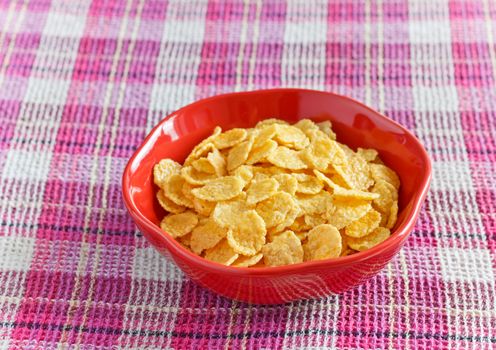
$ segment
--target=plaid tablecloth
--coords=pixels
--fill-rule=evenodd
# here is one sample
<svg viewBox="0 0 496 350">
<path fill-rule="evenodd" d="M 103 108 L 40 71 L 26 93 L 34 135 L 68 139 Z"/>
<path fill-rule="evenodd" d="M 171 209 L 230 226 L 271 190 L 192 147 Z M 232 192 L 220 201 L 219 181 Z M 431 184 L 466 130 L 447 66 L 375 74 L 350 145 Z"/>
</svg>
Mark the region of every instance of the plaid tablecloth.
<svg viewBox="0 0 496 350">
<path fill-rule="evenodd" d="M 496 6 L 493 1 L 276 1 L 98 1 L 0 0 L 0 349 L 104 348 L 312 348 L 483 349 L 496 348 Z M 338 92 L 364 101 L 412 130 L 422 140 L 434 163 L 432 188 L 417 225 L 403 250 L 375 279 L 342 295 L 276 306 L 252 306 L 222 298 L 192 283 L 171 263 L 154 251 L 128 217 L 121 198 L 120 179 L 125 163 L 153 125 L 170 112 L 194 100 L 218 93 L 276 86 L 306 87 Z"/>
</svg>

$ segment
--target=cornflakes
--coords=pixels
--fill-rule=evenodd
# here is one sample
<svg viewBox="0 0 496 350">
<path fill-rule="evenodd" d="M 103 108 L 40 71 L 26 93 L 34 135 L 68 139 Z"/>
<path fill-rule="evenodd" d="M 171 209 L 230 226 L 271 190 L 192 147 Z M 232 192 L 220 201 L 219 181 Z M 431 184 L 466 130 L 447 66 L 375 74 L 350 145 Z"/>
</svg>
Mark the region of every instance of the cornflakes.
<svg viewBox="0 0 496 350">
<path fill-rule="evenodd" d="M 234 128 L 219 135 L 213 139 L 213 143 L 216 148 L 220 150 L 234 146 L 244 141 L 247 136 L 247 132 L 246 129 Z"/>
<path fill-rule="evenodd" d="M 204 258 L 225 265 L 254 268 L 292 264 L 308 261 L 346 256 L 373 247 L 389 237 L 398 217 L 398 192 L 400 180 L 397 174 L 383 163 L 376 150 L 368 148 L 353 149 L 337 141 L 330 121 L 316 123 L 305 118 L 292 125 L 277 119 L 267 119 L 248 129 L 236 128 L 222 132 L 221 127 L 216 127 L 212 134 L 195 146 L 182 165 L 170 159 L 163 159 L 153 167 L 153 181 L 159 188 L 156 194 L 157 201 L 167 213 L 160 223 L 162 230 L 174 237 L 183 247 Z"/>
<path fill-rule="evenodd" d="M 263 257 L 263 255 L 264 254 L 260 253 L 252 256 L 239 256 L 239 257 L 232 265 L 232 266 L 241 267 L 248 267 L 253 266 L 260 262 Z"/>
<path fill-rule="evenodd" d="M 276 126 L 276 130 L 275 139 L 279 144 L 293 149 L 300 150 L 305 148 L 309 143 L 307 136 L 298 128 L 288 125 L 280 124 Z"/>
<path fill-rule="evenodd" d="M 247 159 L 253 145 L 253 136 L 247 140 L 242 142 L 231 149 L 228 154 L 227 159 L 227 171 L 231 171 L 235 169 L 244 163 Z"/>
<path fill-rule="evenodd" d="M 247 195 L 247 203 L 253 205 L 270 197 L 277 191 L 279 187 L 279 183 L 275 179 L 269 178 L 253 181 L 246 191 Z"/>
<path fill-rule="evenodd" d="M 389 183 L 383 180 L 379 179 L 374 185 L 371 191 L 379 195 L 373 202 L 378 209 L 383 213 L 387 212 L 391 207 L 394 201 L 397 201 L 398 195 L 395 188 Z"/>
<path fill-rule="evenodd" d="M 274 141 L 269 139 L 263 143 L 258 146 L 254 147 L 253 147 L 247 160 L 246 159 L 246 164 L 254 164 L 262 161 L 272 154 L 271 153 L 277 148 L 277 143 Z"/>
<path fill-rule="evenodd" d="M 338 202 L 334 202 L 335 208 L 333 215 L 329 217 L 328 222 L 334 226 L 339 230 L 345 227 L 364 216 L 368 212 L 372 209 L 370 203 L 365 203 L 361 202 L 357 203 L 351 203 L 336 201 Z"/>
<path fill-rule="evenodd" d="M 316 124 L 320 130 L 326 134 L 330 139 L 335 140 L 336 140 L 336 135 L 332 129 L 332 125 L 330 121 L 324 121 Z"/>
<path fill-rule="evenodd" d="M 299 263 L 303 261 L 303 254 L 304 254 L 300 239 L 291 231 L 285 231 L 277 236 L 271 243 L 268 243 L 262 247 L 263 258 L 266 266 L 278 266 Z"/>
<path fill-rule="evenodd" d="M 375 162 L 378 156 L 378 152 L 374 149 L 370 149 L 358 148 L 356 153 L 368 162 Z"/>
<path fill-rule="evenodd" d="M 272 178 L 276 180 L 279 184 L 279 191 L 283 191 L 288 193 L 294 196 L 296 192 L 298 186 L 298 182 L 296 178 L 293 176 L 289 174 L 277 174 L 272 176 Z"/>
<path fill-rule="evenodd" d="M 182 191 L 185 180 L 181 175 L 177 174 L 172 174 L 167 180 L 163 188 L 165 196 L 172 201 L 178 205 L 186 206 L 187 207 L 192 208 L 193 204 L 191 200 L 185 197 Z"/>
<path fill-rule="evenodd" d="M 340 233 L 334 226 L 327 224 L 323 224 L 313 228 L 313 229 L 308 232 L 307 241 L 303 246 L 304 252 L 304 260 L 306 261 L 319 260 L 339 257 L 342 249 L 342 239 Z"/>
<path fill-rule="evenodd" d="M 348 225 L 345 230 L 345 234 L 350 237 L 359 238 L 365 236 L 378 227 L 381 219 L 380 213 L 371 208 L 364 216 Z"/>
<path fill-rule="evenodd" d="M 300 153 L 284 146 L 278 146 L 266 159 L 271 163 L 279 167 L 292 170 L 296 170 L 303 169 L 307 168 L 307 166 L 300 157 Z"/>
<path fill-rule="evenodd" d="M 277 225 L 283 223 L 287 215 L 292 209 L 295 205 L 294 201 L 292 196 L 285 192 L 278 192 L 269 198 L 257 204 L 256 209 L 257 213 L 261 216 L 265 223 L 267 228 L 269 228 Z"/>
<path fill-rule="evenodd" d="M 398 211 L 398 201 L 394 201 L 390 209 L 388 220 L 385 227 L 389 229 L 392 229 L 396 223 L 397 219 Z"/>
<path fill-rule="evenodd" d="M 191 191 L 195 197 L 208 201 L 221 201 L 228 200 L 235 197 L 241 193 L 244 185 L 244 182 L 239 178 L 235 176 L 227 176 L 223 177 L 220 177 L 207 183 L 202 187 L 196 188 Z"/>
<path fill-rule="evenodd" d="M 309 175 L 302 173 L 295 173 L 291 175 L 296 178 L 298 182 L 296 192 L 306 194 L 316 194 L 320 192 L 323 188 L 323 184 L 321 180 L 314 176 Z"/>
<path fill-rule="evenodd" d="M 160 224 L 161 228 L 166 232 L 170 234 L 173 238 L 181 237 L 189 233 L 194 229 L 198 222 L 198 217 L 193 211 L 187 211 L 182 213 L 176 214 L 170 214 L 164 217 Z"/>
<path fill-rule="evenodd" d="M 203 185 L 212 180 L 216 178 L 216 175 L 210 173 L 200 172 L 193 167 L 191 166 L 186 166 L 181 169 L 181 174 L 185 180 L 189 183 L 193 185 Z"/>
<path fill-rule="evenodd" d="M 347 236 L 347 242 L 349 247 L 357 251 L 363 251 L 371 248 L 387 239 L 390 235 L 390 230 L 386 228 L 382 227 L 378 227 L 371 232 L 365 236 L 359 238 Z"/>
<path fill-rule="evenodd" d="M 224 238 L 226 237 L 228 229 L 220 227 L 213 219 L 209 218 L 197 225 L 192 231 L 191 235 L 190 244 L 191 250 L 195 253 L 199 255 L 206 249 L 212 248 Z"/>
<path fill-rule="evenodd" d="M 231 247 L 225 239 L 224 239 L 214 247 L 206 250 L 204 257 L 209 260 L 228 266 L 234 263 L 239 256 Z"/>
<path fill-rule="evenodd" d="M 374 180 L 377 181 L 382 179 L 383 180 L 389 183 L 394 186 L 396 190 L 398 190 L 400 185 L 400 180 L 397 174 L 391 169 L 384 165 L 380 164 L 370 164 L 371 175 Z"/>
<path fill-rule="evenodd" d="M 181 165 L 173 160 L 169 159 L 162 159 L 159 163 L 155 165 L 153 169 L 154 181 L 157 186 L 163 188 L 169 177 L 174 174 L 179 174 L 182 167 Z"/>
<path fill-rule="evenodd" d="M 227 234 L 227 239 L 229 244 L 237 253 L 250 256 L 257 254 L 265 243 L 266 229 L 265 223 L 255 210 L 249 210 L 235 220 L 236 225 L 229 230 Z"/>
<path fill-rule="evenodd" d="M 176 204 L 165 196 L 163 190 L 159 190 L 157 193 L 157 198 L 160 205 L 167 211 L 171 213 L 179 213 L 184 212 L 186 208 L 184 206 Z"/>
</svg>

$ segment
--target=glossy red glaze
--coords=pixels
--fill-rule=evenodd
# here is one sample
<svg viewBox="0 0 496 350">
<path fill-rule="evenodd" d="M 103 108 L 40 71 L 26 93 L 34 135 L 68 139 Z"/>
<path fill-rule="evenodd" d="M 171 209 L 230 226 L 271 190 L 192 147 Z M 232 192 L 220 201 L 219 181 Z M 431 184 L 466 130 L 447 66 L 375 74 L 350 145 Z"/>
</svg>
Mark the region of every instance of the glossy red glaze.
<svg viewBox="0 0 496 350">
<path fill-rule="evenodd" d="M 138 227 L 159 252 L 171 259 L 191 278 L 201 285 L 227 297 L 253 303 L 273 304 L 343 292 L 362 283 L 380 271 L 401 248 L 414 226 L 429 187 L 431 176 L 431 166 L 429 158 L 419 141 L 406 129 L 381 114 L 352 99 L 331 93 L 299 89 L 276 89 L 221 95 L 196 102 L 181 109 L 168 116 L 154 128 L 130 160 L 123 175 L 123 192 L 125 204 Z M 303 118 L 310 118 L 316 121 L 331 120 L 339 141 L 353 147 L 370 147 L 378 150 L 384 162 L 398 173 L 401 179 L 399 215 L 395 230 L 389 239 L 369 250 L 345 257 L 270 268 L 238 268 L 224 266 L 201 258 L 185 249 L 157 226 L 165 213 L 154 198 L 157 189 L 153 183 L 152 168 L 161 159 L 167 157 L 182 163 L 194 146 L 209 134 L 217 124 L 224 130 L 236 127 L 252 127 L 260 120 L 276 116 L 292 123 Z"/>
</svg>

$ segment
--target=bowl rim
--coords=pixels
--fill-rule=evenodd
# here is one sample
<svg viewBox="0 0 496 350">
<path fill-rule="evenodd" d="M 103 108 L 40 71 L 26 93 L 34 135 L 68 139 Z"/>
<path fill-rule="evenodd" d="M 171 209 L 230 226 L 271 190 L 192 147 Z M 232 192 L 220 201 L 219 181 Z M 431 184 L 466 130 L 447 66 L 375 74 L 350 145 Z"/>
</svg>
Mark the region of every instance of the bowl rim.
<svg viewBox="0 0 496 350">
<path fill-rule="evenodd" d="M 193 264 L 201 265 L 203 269 L 222 274 L 245 276 L 265 276 L 284 275 L 325 268 L 340 268 L 367 260 L 395 246 L 400 245 L 409 235 L 415 224 L 421 208 L 428 191 L 432 177 L 432 168 L 431 161 L 422 144 L 414 134 L 400 124 L 361 102 L 353 98 L 332 92 L 298 88 L 274 88 L 219 94 L 195 101 L 172 112 L 155 125 L 132 155 L 125 168 L 122 177 L 122 189 L 124 202 L 128 211 L 138 226 L 154 233 L 157 237 L 161 237 L 171 254 L 180 256 Z M 203 103 L 220 98 L 224 98 L 234 95 L 244 95 L 264 93 L 279 93 L 281 92 L 299 92 L 329 95 L 343 99 L 356 104 L 401 129 L 418 144 L 419 152 L 418 157 L 422 159 L 426 167 L 419 188 L 414 194 L 412 198 L 413 205 L 411 211 L 402 224 L 394 230 L 389 238 L 377 245 L 367 250 L 343 257 L 304 262 L 296 264 L 273 267 L 264 267 L 260 268 L 227 266 L 208 260 L 189 251 L 171 236 L 163 232 L 160 227 L 154 224 L 140 212 L 133 200 L 129 191 L 132 166 L 138 156 L 149 153 L 144 151 L 145 147 L 160 129 L 164 123 L 181 112 Z M 149 242 L 156 248 L 155 244 Z"/>
</svg>

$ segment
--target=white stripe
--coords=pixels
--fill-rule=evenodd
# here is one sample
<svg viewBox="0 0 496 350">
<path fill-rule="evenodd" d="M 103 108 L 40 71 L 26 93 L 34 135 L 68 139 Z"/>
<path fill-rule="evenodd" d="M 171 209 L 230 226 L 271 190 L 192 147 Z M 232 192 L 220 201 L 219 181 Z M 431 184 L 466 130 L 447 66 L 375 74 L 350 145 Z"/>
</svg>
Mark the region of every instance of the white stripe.
<svg viewBox="0 0 496 350">
<path fill-rule="evenodd" d="M 284 43 L 281 66 L 281 83 L 283 87 L 304 87 L 316 89 L 324 89 L 325 83 L 326 49 L 327 22 L 328 2 L 319 0 L 311 3 L 304 1 L 292 1 L 287 4 L 287 12 L 285 24 Z M 312 16 L 301 16 L 308 13 L 312 13 Z"/>
<path fill-rule="evenodd" d="M 147 130 L 149 130 L 169 113 L 193 101 L 195 97 L 198 69 L 201 62 L 202 44 L 205 34 L 205 22 L 208 2 L 204 1 L 194 4 L 178 0 L 169 1 L 162 36 L 160 48 L 156 63 L 155 74 L 150 100 L 149 108 L 152 112 L 147 121 Z M 191 37 L 196 37 L 198 41 L 194 43 L 179 41 L 171 36 L 174 31 L 171 27 L 182 19 L 185 13 L 190 13 L 195 10 L 195 25 L 187 27 L 188 32 L 184 35 Z"/>
<path fill-rule="evenodd" d="M 242 87 L 243 69 L 243 65 L 245 45 L 247 37 L 248 19 L 249 14 L 250 0 L 244 0 L 243 3 L 244 4 L 243 9 L 243 16 L 241 24 L 241 29 L 239 41 L 239 48 L 237 60 L 236 71 L 236 81 L 234 91 L 240 91 Z M 229 344 L 229 338 L 227 342 Z"/>
</svg>

